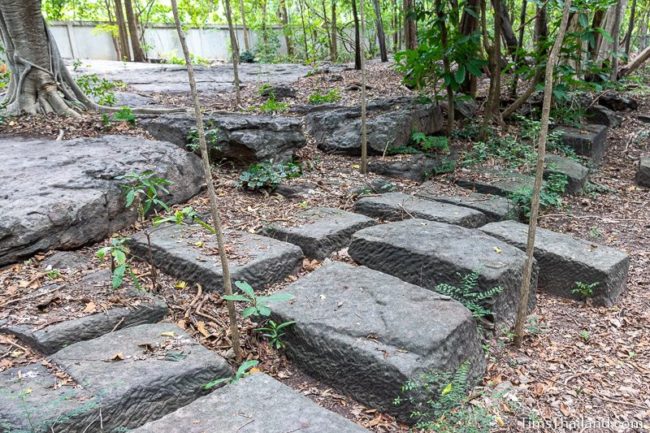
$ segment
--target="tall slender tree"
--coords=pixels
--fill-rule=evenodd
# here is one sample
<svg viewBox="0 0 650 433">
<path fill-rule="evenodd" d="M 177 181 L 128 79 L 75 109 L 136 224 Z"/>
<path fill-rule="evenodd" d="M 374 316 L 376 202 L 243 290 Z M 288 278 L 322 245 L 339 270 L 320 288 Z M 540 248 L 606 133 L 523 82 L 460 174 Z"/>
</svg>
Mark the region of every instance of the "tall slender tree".
<svg viewBox="0 0 650 433">
<path fill-rule="evenodd" d="M 380 58 L 382 62 L 388 62 L 388 54 L 387 50 L 386 39 L 382 17 L 381 7 L 379 1 L 380 0 L 372 0 L 373 7 L 375 15 L 377 36 L 380 52 Z"/>
<path fill-rule="evenodd" d="M 138 62 L 143 62 L 146 60 L 144 52 L 141 46 L 140 41 L 138 34 L 138 27 L 137 18 L 134 11 L 132 0 L 124 0 L 124 9 L 126 13 L 127 22 L 131 44 L 131 48 L 133 56 L 133 61 Z"/>
</svg>

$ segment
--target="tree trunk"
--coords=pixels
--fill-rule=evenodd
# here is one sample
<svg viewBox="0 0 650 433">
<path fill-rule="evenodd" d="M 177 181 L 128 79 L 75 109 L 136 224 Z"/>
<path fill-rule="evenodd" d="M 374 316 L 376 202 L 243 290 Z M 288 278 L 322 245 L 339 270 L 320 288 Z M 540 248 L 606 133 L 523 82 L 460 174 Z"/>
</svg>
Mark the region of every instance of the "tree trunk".
<svg viewBox="0 0 650 433">
<path fill-rule="evenodd" d="M 124 60 L 128 61 L 133 59 L 132 58 L 128 40 L 128 31 L 126 23 L 122 4 L 122 0 L 114 0 L 115 6 L 116 21 L 118 26 L 118 32 L 120 49 L 121 55 L 120 60 Z"/>
<path fill-rule="evenodd" d="M 214 186 L 208 152 L 202 113 L 197 90 L 193 67 L 191 61 L 190 54 L 180 22 L 176 0 L 171 0 L 172 7 L 175 23 L 185 58 L 195 113 L 197 129 L 205 179 L 207 185 L 211 214 L 216 235 L 223 275 L 224 291 L 225 295 L 232 295 L 232 284 L 222 225 L 215 188 Z M 232 346 L 237 361 L 241 361 L 242 357 L 237 319 L 237 315 L 233 301 L 226 301 L 229 316 Z M 227 9 L 231 9 L 228 3 Z"/>
<path fill-rule="evenodd" d="M 439 26 L 441 37 L 441 46 L 444 52 L 443 59 L 443 64 L 445 75 L 451 76 L 451 67 L 448 52 L 448 47 L 447 28 L 445 20 L 445 13 L 442 2 L 441 0 L 435 0 L 435 8 L 438 19 L 437 21 Z M 447 135 L 451 137 L 454 126 L 454 114 L 455 109 L 454 104 L 454 96 L 453 89 L 451 85 L 451 80 L 448 80 L 450 84 L 446 86 L 447 94 L 447 101 L 448 105 L 447 112 Z"/>
<path fill-rule="evenodd" d="M 491 0 L 494 7 L 495 19 L 498 17 L 500 25 L 501 34 L 506 43 L 509 53 L 513 58 L 515 57 L 518 43 L 512 27 L 512 24 L 508 15 L 507 6 L 503 0 L 499 1 Z"/>
<path fill-rule="evenodd" d="M 525 28 L 526 14 L 528 5 L 527 0 L 522 0 L 520 15 L 519 37 L 518 40 L 517 51 L 515 55 L 514 61 L 516 69 L 519 65 L 519 54 L 523 47 L 523 41 Z M 516 98 L 517 93 L 517 89 L 519 77 L 516 71 L 513 75 L 512 85 L 510 94 L 512 98 Z"/>
<path fill-rule="evenodd" d="M 537 160 L 536 173 L 531 202 L 531 212 L 528 231 L 526 252 L 527 256 L 523 277 L 515 326 L 515 344 L 520 347 L 524 334 L 524 327 L 528 311 L 530 291 L 530 284 L 534 259 L 535 239 L 540 203 L 540 195 L 542 186 L 545 160 L 546 143 L 549 125 L 553 88 L 554 69 L 563 41 L 568 22 L 571 3 L 571 0 L 565 0 L 561 24 L 545 68 L 545 83 L 541 122 L 537 150 Z"/>
<path fill-rule="evenodd" d="M 405 49 L 417 49 L 417 30 L 416 23 L 415 19 L 413 15 L 414 11 L 414 0 L 403 0 L 404 31 Z"/>
<path fill-rule="evenodd" d="M 647 47 L 630 62 L 621 68 L 618 73 L 618 78 L 624 77 L 630 74 L 641 66 L 650 59 L 650 46 Z"/>
<path fill-rule="evenodd" d="M 360 33 L 361 39 L 359 48 L 361 63 L 360 62 L 361 70 L 361 159 L 360 170 L 361 174 L 366 175 L 368 172 L 368 154 L 367 133 L 366 94 L 366 70 L 365 47 L 366 38 L 365 19 L 365 9 L 364 0 L 360 0 L 360 10 L 361 20 Z M 354 4 L 357 0 L 352 0 Z"/>
<path fill-rule="evenodd" d="M 262 19 L 261 23 L 262 37 L 263 42 L 266 48 L 268 45 L 267 20 L 267 6 L 268 2 L 267 0 L 263 0 L 262 3 Z"/>
<path fill-rule="evenodd" d="M 379 44 L 380 52 L 380 57 L 382 62 L 387 62 L 388 58 L 386 40 L 382 18 L 381 12 L 381 8 L 378 0 L 372 0 L 376 20 L 377 36 Z"/>
<path fill-rule="evenodd" d="M 356 5 L 357 0 L 351 0 L 351 4 L 352 8 L 354 24 L 355 36 L 355 70 L 361 70 L 361 57 L 360 36 L 360 31 L 359 18 L 357 10 L 357 3 Z"/>
<path fill-rule="evenodd" d="M 1 0 L 0 5 L 0 31 L 11 75 L 9 85 L 3 102 L 9 115 L 47 113 L 54 113 L 79 116 L 73 107 L 83 108 L 85 102 L 91 103 L 81 92 L 63 63 L 55 42 L 42 16 L 40 0 Z M 83 100 L 79 99 L 78 94 L 83 96 Z"/>
<path fill-rule="evenodd" d="M 331 40 L 330 55 L 332 63 L 338 61 L 338 42 L 337 37 L 338 39 L 337 19 L 336 0 L 331 0 L 331 10 L 332 14 L 331 29 Z"/>
<path fill-rule="evenodd" d="M 303 35 L 303 40 L 305 55 L 305 60 L 307 61 L 309 60 L 308 43 L 307 36 L 307 32 L 305 20 L 303 4 L 302 5 L 302 0 L 298 0 L 298 3 L 301 19 Z"/>
<path fill-rule="evenodd" d="M 613 30 L 612 37 L 613 41 L 612 44 L 613 48 L 611 60 L 612 68 L 610 78 L 612 81 L 616 81 L 618 77 L 619 54 L 620 46 L 619 42 L 620 34 L 621 15 L 625 12 L 621 10 L 623 7 L 622 3 L 619 0 L 619 4 L 617 4 L 615 9 L 614 16 Z"/>
<path fill-rule="evenodd" d="M 293 57 L 294 53 L 293 46 L 291 39 L 291 31 L 289 26 L 289 22 L 288 11 L 286 5 L 286 0 L 280 0 L 280 16 L 282 24 L 286 47 L 287 47 L 287 53 L 289 57 Z"/>
<path fill-rule="evenodd" d="M 250 52 L 250 47 L 248 30 L 246 22 L 245 13 L 244 0 L 239 0 L 239 6 L 242 23 L 242 27 L 244 44 L 245 51 Z"/>
<path fill-rule="evenodd" d="M 132 0 L 124 0 L 124 7 L 126 14 L 128 27 L 130 36 L 131 46 L 133 54 L 133 61 L 138 62 L 145 62 L 145 56 L 143 51 L 141 47 L 140 41 L 138 35 L 137 24 L 137 20 L 133 9 Z"/>
<path fill-rule="evenodd" d="M 234 27 L 232 16 L 232 10 L 230 0 L 225 0 L 225 7 L 230 39 L 232 55 L 234 84 L 236 93 L 236 102 L 238 107 L 241 103 L 240 90 L 240 84 L 238 68 L 240 59 L 238 43 Z"/>
<path fill-rule="evenodd" d="M 330 23 L 328 18 L 326 4 L 325 0 L 322 0 L 321 2 L 323 17 L 324 22 L 323 23 L 323 24 L 326 30 L 330 28 Z M 328 48 L 331 56 L 332 50 L 332 40 L 330 31 L 326 31 L 327 36 L 327 40 Z"/>
<path fill-rule="evenodd" d="M 465 3 L 463 12 L 460 23 L 460 33 L 464 36 L 469 36 L 473 34 L 478 30 L 479 22 L 477 18 L 479 13 L 480 4 L 480 0 L 470 0 Z M 462 93 L 475 97 L 477 90 L 477 77 L 468 73 L 465 80 L 462 84 L 460 89 Z M 480 53 L 476 53 L 478 57 Z"/>
<path fill-rule="evenodd" d="M 487 134 L 487 125 L 496 117 L 500 117 L 499 106 L 500 102 L 501 78 L 501 31 L 502 27 L 501 18 L 501 14 L 496 12 L 501 9 L 501 0 L 493 0 L 495 12 L 494 16 L 494 37 L 492 49 L 489 57 L 490 69 L 490 83 L 488 97 L 485 108 L 483 123 L 483 134 Z M 487 13 L 486 8 L 484 8 L 484 12 Z"/>
</svg>

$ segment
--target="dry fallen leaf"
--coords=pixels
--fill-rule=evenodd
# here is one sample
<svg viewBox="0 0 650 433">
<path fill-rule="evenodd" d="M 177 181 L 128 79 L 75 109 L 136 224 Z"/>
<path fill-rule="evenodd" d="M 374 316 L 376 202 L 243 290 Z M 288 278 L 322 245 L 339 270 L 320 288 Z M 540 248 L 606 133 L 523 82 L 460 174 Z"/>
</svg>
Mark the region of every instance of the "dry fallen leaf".
<svg viewBox="0 0 650 433">
<path fill-rule="evenodd" d="M 110 361 L 121 361 L 125 359 L 125 358 L 122 352 L 119 352 L 115 354 L 110 358 Z"/>
<path fill-rule="evenodd" d="M 207 338 L 210 334 L 207 330 L 203 321 L 199 321 L 197 324 L 197 329 L 203 336 Z"/>
<path fill-rule="evenodd" d="M 97 310 L 96 306 L 94 302 L 91 301 L 87 303 L 86 306 L 83 311 L 85 313 L 95 313 Z"/>
</svg>

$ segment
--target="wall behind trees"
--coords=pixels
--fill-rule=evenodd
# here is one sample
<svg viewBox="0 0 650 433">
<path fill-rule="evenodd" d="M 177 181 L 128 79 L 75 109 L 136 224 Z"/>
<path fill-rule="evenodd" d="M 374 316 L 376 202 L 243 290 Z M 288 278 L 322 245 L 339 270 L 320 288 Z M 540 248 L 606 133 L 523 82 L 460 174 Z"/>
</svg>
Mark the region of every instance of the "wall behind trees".
<svg viewBox="0 0 650 433">
<path fill-rule="evenodd" d="M 98 29 L 96 22 L 55 22 L 48 23 L 63 57 L 72 59 L 120 60 L 110 33 Z M 214 25 L 187 29 L 187 41 L 192 54 L 212 60 L 227 60 L 230 56 L 230 46 L 227 26 Z M 182 52 L 174 26 L 160 25 L 154 25 L 147 28 L 144 34 L 145 48 L 149 59 L 160 59 L 172 56 L 181 57 Z M 249 37 L 253 49 L 257 46 L 259 37 L 255 32 L 249 31 Z M 279 37 L 279 55 L 287 55 L 284 38 Z M 244 38 L 242 28 L 237 28 L 237 36 L 240 41 Z M 274 30 L 281 32 L 280 28 Z"/>
</svg>

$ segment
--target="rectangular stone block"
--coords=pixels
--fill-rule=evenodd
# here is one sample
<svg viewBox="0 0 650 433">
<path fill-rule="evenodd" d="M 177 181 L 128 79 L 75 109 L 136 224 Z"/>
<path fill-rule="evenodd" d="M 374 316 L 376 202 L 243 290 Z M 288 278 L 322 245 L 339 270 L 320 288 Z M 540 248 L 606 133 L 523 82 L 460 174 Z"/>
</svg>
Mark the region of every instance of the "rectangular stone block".
<svg viewBox="0 0 650 433">
<path fill-rule="evenodd" d="M 450 298 L 408 283 L 397 278 L 365 267 L 357 267 L 342 263 L 333 263 L 317 270 L 283 290 L 295 297 L 291 302 L 273 303 L 271 307 L 275 321 L 296 321 L 287 331 L 287 354 L 302 369 L 363 403 L 395 415 L 406 422 L 414 407 L 408 404 L 397 406 L 392 401 L 401 394 L 400 389 L 408 379 L 417 379 L 425 372 L 438 370 L 453 371 L 465 362 L 471 363 L 470 375 L 473 380 L 482 377 L 485 363 L 475 321 L 470 312 L 464 306 Z"/>
<path fill-rule="evenodd" d="M 589 157 L 594 163 L 599 164 L 604 154 L 606 147 L 606 143 L 608 131 L 608 127 L 603 125 L 585 124 L 579 128 L 565 127 L 560 127 L 555 129 L 561 136 L 563 144 L 574 149 L 577 154 Z"/>
<path fill-rule="evenodd" d="M 418 218 L 469 227 L 477 227 L 486 223 L 486 218 L 484 214 L 476 210 L 423 199 L 399 192 L 395 192 L 372 196 L 364 197 L 355 202 L 354 211 L 374 218 L 378 218 L 389 221 L 394 221 L 409 218 Z"/>
<path fill-rule="evenodd" d="M 571 291 L 578 281 L 589 284 L 598 283 L 594 290 L 594 303 L 609 306 L 613 305 L 625 287 L 629 265 L 629 257 L 624 252 L 608 247 L 599 245 L 564 234 L 554 232 L 549 230 L 538 228 L 536 234 L 536 238 L 534 255 L 540 268 L 539 279 L 539 288 L 562 297 L 577 298 Z M 505 221 L 484 226 L 480 230 L 525 251 L 527 240 L 528 226 L 514 221 Z"/>
<path fill-rule="evenodd" d="M 467 188 L 479 193 L 496 195 L 505 197 L 509 197 L 525 189 L 529 189 L 532 191 L 534 180 L 533 176 L 511 171 L 492 171 L 486 170 L 485 173 L 489 175 L 484 178 L 461 178 L 456 180 L 456 184 L 464 188 Z"/>
<path fill-rule="evenodd" d="M 215 237 L 199 226 L 175 225 L 170 224 L 162 227 L 151 234 L 152 253 L 154 264 L 168 274 L 188 282 L 201 284 L 205 290 L 223 291 L 222 269 Z M 241 280 L 247 282 L 256 289 L 260 290 L 269 285 L 279 282 L 297 270 L 302 262 L 303 254 L 298 246 L 268 237 L 245 232 L 225 231 L 227 251 L 230 261 L 230 271 L 233 281 Z M 146 238 L 142 233 L 130 240 L 129 244 L 132 252 L 142 260 L 149 261 L 149 252 Z"/>
<path fill-rule="evenodd" d="M 216 377 L 229 377 L 232 372 L 226 361 L 201 346 L 174 324 L 154 324 L 127 328 L 93 340 L 76 343 L 61 350 L 51 357 L 51 361 L 70 375 L 77 385 L 54 388 L 54 383 L 59 382 L 51 371 L 37 364 L 0 373 L 0 431 L 40 433 L 52 432 L 81 433 L 92 431 L 120 431 L 137 427 L 167 414 L 205 394 L 202 386 Z"/>
<path fill-rule="evenodd" d="M 588 179 L 589 169 L 573 159 L 562 157 L 558 155 L 548 154 L 545 158 L 545 167 L 544 174 L 545 178 L 552 174 L 558 174 L 566 176 L 568 183 L 565 191 L 570 194 L 578 194 L 582 192 Z"/>
<path fill-rule="evenodd" d="M 637 183 L 641 186 L 650 187 L 650 157 L 642 157 L 640 160 L 636 178 Z"/>
<path fill-rule="evenodd" d="M 450 196 L 442 195 L 435 189 L 431 183 L 425 182 L 418 190 L 415 194 L 418 197 L 439 202 L 452 204 L 457 206 L 466 207 L 482 212 L 486 217 L 488 222 L 493 222 L 508 219 L 515 219 L 517 215 L 516 207 L 512 201 L 504 197 L 489 194 L 473 193 L 466 195 Z"/>
<path fill-rule="evenodd" d="M 339 415 L 320 407 L 307 398 L 267 375 L 259 373 L 251 375 L 232 384 L 225 386 L 179 410 L 133 431 L 133 433 L 285 433 L 291 432 L 310 433 L 362 433 L 366 430 Z"/>
<path fill-rule="evenodd" d="M 363 228 L 376 224 L 374 220 L 363 215 L 332 208 L 313 208 L 299 215 L 300 224 L 292 227 L 286 227 L 276 224 L 270 225 L 264 229 L 264 234 L 283 241 L 299 246 L 307 257 L 322 260 L 334 252 L 341 250 L 349 245 L 353 233 Z"/>
<path fill-rule="evenodd" d="M 433 290 L 439 284 L 444 283 L 458 285 L 461 277 L 475 271 L 479 273 L 478 290 L 485 291 L 499 286 L 503 289 L 491 302 L 494 322 L 512 323 L 516 314 L 526 257 L 520 250 L 502 241 L 477 230 L 441 223 L 416 219 L 402 221 L 366 228 L 356 233 L 348 251 L 351 257 L 360 264 L 398 277 L 405 281 Z M 534 307 L 537 282 L 537 268 L 535 264 L 531 284 L 530 308 Z"/>
</svg>

